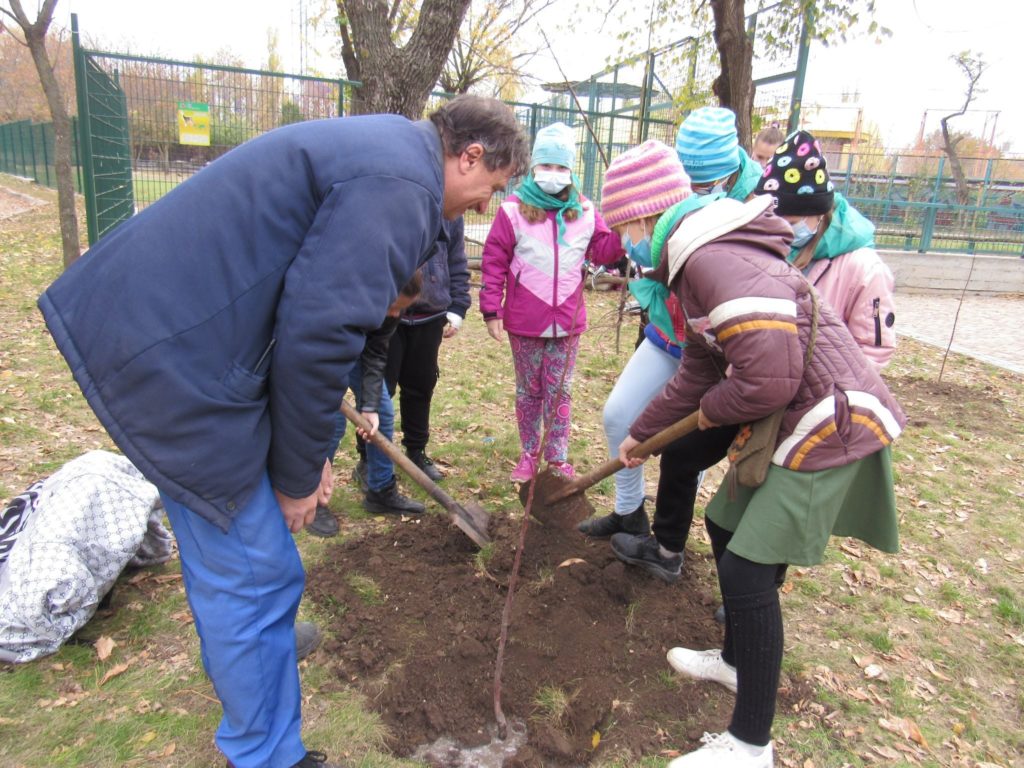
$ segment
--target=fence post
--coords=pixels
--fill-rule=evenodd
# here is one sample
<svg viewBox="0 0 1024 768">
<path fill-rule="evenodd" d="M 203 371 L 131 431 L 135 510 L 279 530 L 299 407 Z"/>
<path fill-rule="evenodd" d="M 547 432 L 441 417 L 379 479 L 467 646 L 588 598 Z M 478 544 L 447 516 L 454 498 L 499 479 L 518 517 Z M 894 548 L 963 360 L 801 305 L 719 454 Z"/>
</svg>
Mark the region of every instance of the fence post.
<svg viewBox="0 0 1024 768">
<path fill-rule="evenodd" d="M 28 132 L 29 144 L 32 168 L 32 172 L 31 176 L 36 183 L 39 184 L 39 177 L 37 167 L 37 162 L 35 144 L 35 133 L 33 124 L 30 122 L 28 125 Z"/>
<path fill-rule="evenodd" d="M 648 53 L 648 66 L 645 81 L 641 133 L 641 142 L 647 141 L 649 133 L 650 109 L 653 95 L 653 84 L 655 75 L 654 70 L 656 63 L 655 55 L 652 53 Z"/>
<path fill-rule="evenodd" d="M 801 27 L 796 74 L 795 74 L 791 99 L 791 105 L 787 133 L 792 133 L 798 129 L 801 115 L 802 98 L 809 56 L 810 40 L 806 16 L 801 14 Z"/>
<path fill-rule="evenodd" d="M 927 211 L 923 225 L 921 240 L 919 247 L 919 252 L 925 253 L 930 250 L 934 232 L 937 211 L 939 203 L 938 196 L 941 188 L 945 157 L 940 156 L 936 176 L 936 181 L 933 187 L 931 202 L 928 205 Z"/>
<path fill-rule="evenodd" d="M 344 117 L 344 81 L 340 78 L 338 81 L 338 101 L 337 105 L 338 111 L 338 117 Z"/>
<path fill-rule="evenodd" d="M 90 245 L 95 244 L 99 238 L 97 214 L 97 206 L 95 194 L 87 87 L 86 55 L 80 43 L 77 14 L 71 14 L 73 59 L 74 65 L 78 113 L 79 141 L 79 157 L 83 182 L 82 189 L 85 200 L 87 217 L 87 234 Z"/>
</svg>

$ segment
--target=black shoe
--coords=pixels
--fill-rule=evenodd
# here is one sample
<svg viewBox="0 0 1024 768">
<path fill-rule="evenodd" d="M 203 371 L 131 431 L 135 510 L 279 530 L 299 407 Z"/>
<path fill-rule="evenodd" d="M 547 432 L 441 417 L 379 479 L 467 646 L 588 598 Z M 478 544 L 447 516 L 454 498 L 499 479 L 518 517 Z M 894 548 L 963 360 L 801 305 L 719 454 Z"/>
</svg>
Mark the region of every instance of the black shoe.
<svg viewBox="0 0 1024 768">
<path fill-rule="evenodd" d="M 321 633 L 317 625 L 311 622 L 299 621 L 295 623 L 296 651 L 297 660 L 300 661 L 310 655 L 319 646 L 321 639 Z"/>
<path fill-rule="evenodd" d="M 364 509 L 373 514 L 390 515 L 419 515 L 425 513 L 425 506 L 421 503 L 411 499 L 399 493 L 396 480 L 392 478 L 391 482 L 380 491 L 368 490 L 365 495 L 363 503 Z"/>
<path fill-rule="evenodd" d="M 637 536 L 625 533 L 617 533 L 611 537 L 611 548 L 617 557 L 627 563 L 639 566 L 652 575 L 668 583 L 673 583 L 680 577 L 684 557 L 682 552 L 667 558 L 661 556 L 658 540 L 653 535 Z"/>
<path fill-rule="evenodd" d="M 601 517 L 591 518 L 582 522 L 578 526 L 578 530 L 588 536 L 595 538 L 607 538 L 618 532 L 644 536 L 650 533 L 650 524 L 642 501 L 639 507 L 632 512 L 625 515 L 614 513 Z"/>
<path fill-rule="evenodd" d="M 318 504 L 313 522 L 306 526 L 306 531 L 312 535 L 319 537 L 332 537 L 337 535 L 339 531 L 339 522 L 335 516 L 328 507 Z"/>
<path fill-rule="evenodd" d="M 368 481 L 368 470 L 365 458 L 360 458 L 352 472 L 352 480 L 364 494 L 369 490 Z"/>
<path fill-rule="evenodd" d="M 428 476 L 431 481 L 438 482 L 444 479 L 444 474 L 438 469 L 434 463 L 426 453 L 424 449 L 406 449 L 406 453 L 409 459 Z"/>
<path fill-rule="evenodd" d="M 340 764 L 332 763 L 327 762 L 326 756 L 323 752 L 307 751 L 306 755 L 291 768 L 341 768 Z M 226 762 L 227 768 L 234 768 L 233 764 L 229 761 Z"/>
<path fill-rule="evenodd" d="M 306 755 L 297 763 L 292 768 L 341 768 L 339 764 L 327 762 L 327 758 L 325 753 L 314 751 L 307 751 Z"/>
<path fill-rule="evenodd" d="M 726 622 L 726 615 L 725 608 L 724 604 L 719 606 L 714 613 L 714 618 L 717 623 L 724 625 Z"/>
</svg>

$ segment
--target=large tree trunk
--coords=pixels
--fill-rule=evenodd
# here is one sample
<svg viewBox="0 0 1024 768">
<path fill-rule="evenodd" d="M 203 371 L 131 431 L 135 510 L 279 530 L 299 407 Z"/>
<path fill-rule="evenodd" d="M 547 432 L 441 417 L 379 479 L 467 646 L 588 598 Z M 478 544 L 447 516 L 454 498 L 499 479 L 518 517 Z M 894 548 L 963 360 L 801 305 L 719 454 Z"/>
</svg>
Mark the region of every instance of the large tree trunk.
<svg viewBox="0 0 1024 768">
<path fill-rule="evenodd" d="M 719 55 L 721 71 L 711 87 L 721 106 L 731 109 L 736 115 L 739 142 L 749 153 L 752 135 L 751 123 L 754 95 L 754 87 L 752 77 L 752 59 L 753 45 L 746 32 L 744 6 L 743 0 L 711 0 L 714 24 L 714 38 Z"/>
<path fill-rule="evenodd" d="M 343 59 L 349 79 L 358 80 L 363 84 L 353 94 L 352 108 L 355 113 L 396 113 L 415 119 L 421 118 L 426 101 L 437 82 L 470 0 L 424 0 L 420 10 L 417 25 L 407 43 L 399 49 L 392 40 L 391 23 L 393 19 L 388 4 L 382 0 L 338 0 L 343 46 Z"/>
<path fill-rule="evenodd" d="M 46 36 L 57 0 L 45 0 L 34 23 L 25 15 L 20 0 L 10 0 L 11 14 L 21 28 L 35 65 L 49 108 L 54 127 L 55 142 L 54 151 L 54 162 L 57 180 L 59 217 L 62 241 L 63 261 L 65 268 L 75 261 L 80 255 L 72 162 L 72 138 L 71 121 L 52 65 L 46 52 Z"/>
</svg>

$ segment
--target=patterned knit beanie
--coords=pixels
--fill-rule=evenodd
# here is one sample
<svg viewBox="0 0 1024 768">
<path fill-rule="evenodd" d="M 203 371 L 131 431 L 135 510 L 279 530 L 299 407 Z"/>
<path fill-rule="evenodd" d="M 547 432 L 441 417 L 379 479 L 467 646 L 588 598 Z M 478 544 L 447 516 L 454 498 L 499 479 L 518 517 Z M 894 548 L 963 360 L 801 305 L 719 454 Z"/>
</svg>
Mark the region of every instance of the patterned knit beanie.
<svg viewBox="0 0 1024 768">
<path fill-rule="evenodd" d="M 798 216 L 821 215 L 833 209 L 834 186 L 829 177 L 820 144 L 811 134 L 805 131 L 797 131 L 790 135 L 776 150 L 757 185 L 754 194 L 770 194 L 776 198 L 776 214 Z"/>
<path fill-rule="evenodd" d="M 740 167 L 740 155 L 735 113 L 723 107 L 701 107 L 690 114 L 681 124 L 676 137 L 676 151 L 692 182 L 698 184 L 704 184 L 728 177 Z"/>
<path fill-rule="evenodd" d="M 602 192 L 601 210 L 606 223 L 610 227 L 662 213 L 676 203 L 688 197 L 692 192 L 689 179 L 678 158 L 671 148 L 658 140 L 649 140 L 620 154 L 611 162 L 606 172 Z"/>
<path fill-rule="evenodd" d="M 533 149 L 531 163 L 531 168 L 541 164 L 552 164 L 566 167 L 570 169 L 574 168 L 576 151 L 574 134 L 571 128 L 559 121 L 538 130 Z"/>
</svg>

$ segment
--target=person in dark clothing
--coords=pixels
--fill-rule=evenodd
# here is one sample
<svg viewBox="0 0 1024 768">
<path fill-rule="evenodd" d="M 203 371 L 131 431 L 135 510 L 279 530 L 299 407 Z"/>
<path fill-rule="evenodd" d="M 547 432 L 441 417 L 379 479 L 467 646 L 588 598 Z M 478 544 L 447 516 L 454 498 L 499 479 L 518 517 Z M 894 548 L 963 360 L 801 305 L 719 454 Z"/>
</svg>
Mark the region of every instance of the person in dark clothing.
<svg viewBox="0 0 1024 768">
<path fill-rule="evenodd" d="M 402 443 L 409 458 L 436 483 L 445 477 L 426 453 L 430 435 L 430 412 L 432 397 L 440 375 L 438 357 L 442 340 L 452 338 L 458 333 L 471 302 L 469 290 L 469 273 L 464 245 L 464 222 L 459 219 L 444 225 L 448 235 L 447 240 L 439 240 L 432 255 L 423 266 L 423 286 L 419 297 L 400 317 L 398 327 L 389 345 L 385 376 L 388 391 L 393 399 L 397 391 L 403 432 Z"/>
<path fill-rule="evenodd" d="M 422 270 L 418 270 L 389 308 L 386 319 L 381 327 L 369 333 L 358 363 L 350 372 L 349 385 L 356 399 L 356 408 L 370 422 L 372 430 L 368 433 L 356 430 L 361 439 L 370 437 L 379 429 L 386 438 L 392 440 L 394 431 L 394 410 L 389 393 L 384 383 L 384 372 L 389 346 L 399 322 L 400 314 L 419 296 L 422 284 Z M 366 448 L 369 468 L 366 472 L 363 507 L 372 514 L 418 515 L 426 511 L 424 505 L 399 493 L 393 464 L 386 454 L 370 442 Z M 321 537 L 334 537 L 340 530 L 339 522 L 328 506 L 333 486 L 332 464 L 339 445 L 346 432 L 347 420 L 340 410 L 336 415 L 333 447 L 325 465 L 325 474 L 314 520 L 306 528 L 308 533 Z"/>
<path fill-rule="evenodd" d="M 528 167 L 529 145 L 512 111 L 498 100 L 467 95 L 452 99 L 424 121 L 393 115 L 372 115 L 297 123 L 268 132 L 230 151 L 105 236 L 48 288 L 38 302 L 49 330 L 94 412 L 122 452 L 158 488 L 178 543 L 184 583 L 201 644 L 203 664 L 224 710 L 215 742 L 235 768 L 326 765 L 323 753 L 307 752 L 301 737 L 301 692 L 295 658 L 295 617 L 306 579 L 292 534 L 312 522 L 339 404 L 368 333 L 380 326 L 390 305 L 442 236 L 441 223 L 470 211 L 485 212 L 492 196 Z"/>
</svg>

